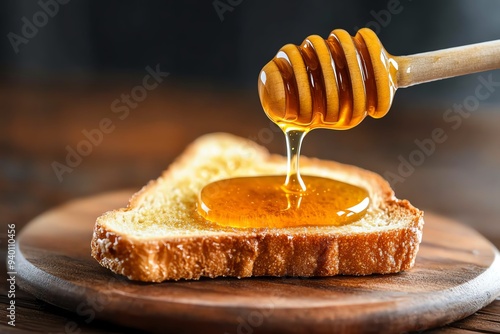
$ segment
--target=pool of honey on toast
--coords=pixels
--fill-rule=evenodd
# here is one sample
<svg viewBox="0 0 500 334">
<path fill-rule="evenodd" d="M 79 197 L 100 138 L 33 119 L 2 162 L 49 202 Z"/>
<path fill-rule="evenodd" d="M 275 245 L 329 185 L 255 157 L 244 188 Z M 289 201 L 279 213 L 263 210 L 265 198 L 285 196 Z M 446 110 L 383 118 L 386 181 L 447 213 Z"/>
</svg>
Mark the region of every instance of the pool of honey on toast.
<svg viewBox="0 0 500 334">
<path fill-rule="evenodd" d="M 369 191 L 360 187 L 333 179 L 309 175 L 301 176 L 299 165 L 300 150 L 303 141 L 310 128 L 299 126 L 286 122 L 281 122 L 277 124 L 282 128 L 286 138 L 287 156 L 287 175 L 246 177 L 231 178 L 210 183 L 204 186 L 198 196 L 197 210 L 204 218 L 220 226 L 238 228 L 284 228 L 304 226 L 340 226 L 357 221 L 365 215 L 370 203 Z"/>
<path fill-rule="evenodd" d="M 310 131 L 311 127 L 298 126 L 289 122 L 278 122 L 285 135 L 287 151 L 287 174 L 278 176 L 266 176 L 231 178 L 210 183 L 200 191 L 197 205 L 198 213 L 208 220 L 221 226 L 237 228 L 282 228 L 304 226 L 340 226 L 357 221 L 365 215 L 370 203 L 369 193 L 366 189 L 333 179 L 316 176 L 301 176 L 299 165 L 300 150 L 306 134 Z"/>
<path fill-rule="evenodd" d="M 201 190 L 198 200 L 198 212 L 208 220 L 222 226 L 238 228 L 282 228 L 304 226 L 344 225 L 358 220 L 363 217 L 370 203 L 368 192 L 364 189 L 342 182 L 326 178 L 314 176 L 303 176 L 302 179 L 306 187 L 306 191 L 291 191 L 284 186 L 286 175 L 266 176 L 233 178 L 217 181 L 209 184 Z"/>
</svg>

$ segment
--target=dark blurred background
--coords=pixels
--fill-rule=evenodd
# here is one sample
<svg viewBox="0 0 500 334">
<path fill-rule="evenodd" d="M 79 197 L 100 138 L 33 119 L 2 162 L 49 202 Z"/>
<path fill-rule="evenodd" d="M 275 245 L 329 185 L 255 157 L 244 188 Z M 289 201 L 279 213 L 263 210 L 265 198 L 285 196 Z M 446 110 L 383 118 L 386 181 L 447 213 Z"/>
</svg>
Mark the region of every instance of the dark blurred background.
<svg viewBox="0 0 500 334">
<path fill-rule="evenodd" d="M 286 43 L 299 43 L 309 34 L 318 34 L 326 38 L 333 28 L 342 28 L 354 34 L 357 29 L 367 26 L 376 31 L 388 51 L 395 55 L 404 55 L 496 39 L 500 38 L 500 2 L 484 0 L 443 0 L 438 2 L 429 0 L 324 1 L 320 0 L 270 1 L 229 0 L 195 1 L 97 1 L 65 0 L 58 10 L 28 43 L 19 44 L 17 54 L 6 37 L 0 45 L 1 66 L 7 79 L 43 82 L 57 80 L 73 80 L 92 82 L 105 75 L 113 76 L 142 72 L 145 66 L 158 63 L 172 73 L 171 81 L 187 80 L 211 84 L 221 84 L 254 89 L 259 69 Z M 24 1 L 6 0 L 0 4 L 1 28 L 4 36 L 11 32 L 22 36 L 23 16 L 33 23 L 33 16 L 44 7 L 37 1 Z M 466 90 L 471 78 L 461 78 L 414 88 L 411 93 L 404 92 L 404 98 L 423 97 L 442 100 Z"/>
</svg>

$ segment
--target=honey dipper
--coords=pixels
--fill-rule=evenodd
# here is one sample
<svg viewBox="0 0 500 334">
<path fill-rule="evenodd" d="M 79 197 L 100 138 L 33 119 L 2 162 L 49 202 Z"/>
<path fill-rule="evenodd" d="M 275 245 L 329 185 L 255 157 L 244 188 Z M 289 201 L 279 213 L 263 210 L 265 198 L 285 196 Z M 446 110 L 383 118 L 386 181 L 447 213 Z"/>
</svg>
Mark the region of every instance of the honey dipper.
<svg viewBox="0 0 500 334">
<path fill-rule="evenodd" d="M 353 38 L 346 30 L 334 29 L 326 40 L 316 35 L 307 37 L 300 46 L 289 44 L 281 48 L 277 54 L 262 70 L 259 77 L 259 95 L 266 114 L 275 122 L 282 126 L 310 129 L 316 128 L 347 129 L 356 126 L 368 115 L 374 118 L 381 118 L 389 111 L 396 89 L 418 84 L 451 77 L 500 68 L 500 40 L 463 46 L 406 56 L 394 56 L 388 53 L 372 30 L 363 27 Z"/>
</svg>

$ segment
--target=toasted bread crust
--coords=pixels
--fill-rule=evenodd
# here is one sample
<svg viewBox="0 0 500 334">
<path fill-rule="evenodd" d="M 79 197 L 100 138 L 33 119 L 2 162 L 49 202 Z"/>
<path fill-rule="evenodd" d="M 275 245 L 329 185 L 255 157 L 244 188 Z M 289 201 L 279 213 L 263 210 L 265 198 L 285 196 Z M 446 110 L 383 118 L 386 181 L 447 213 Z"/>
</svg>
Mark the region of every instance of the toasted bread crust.
<svg viewBox="0 0 500 334">
<path fill-rule="evenodd" d="M 347 166 L 332 162 L 306 158 L 300 162 L 304 165 L 320 165 L 326 168 L 341 168 L 352 174 L 369 179 L 370 186 L 376 188 L 378 207 L 395 219 L 402 217 L 409 218 L 409 223 L 404 226 L 377 232 L 327 233 L 320 230 L 309 231 L 302 229 L 292 232 L 279 229 L 269 229 L 235 230 L 218 235 L 151 238 L 146 239 L 120 233 L 109 228 L 105 223 L 120 211 L 134 210 L 145 197 L 155 189 L 157 181 L 152 181 L 132 197 L 127 208 L 107 213 L 97 219 L 91 244 L 92 255 L 100 264 L 116 273 L 124 275 L 133 280 L 159 282 L 167 280 L 194 279 L 223 276 L 239 277 L 262 276 L 300 276 L 367 275 L 375 273 L 394 273 L 410 269 L 414 264 L 421 239 L 423 224 L 423 212 L 413 207 L 408 201 L 396 199 L 388 183 L 376 174 L 353 166 Z M 206 140 L 244 141 L 225 134 L 214 134 L 200 139 L 190 146 L 186 151 L 161 177 L 165 179 L 172 177 L 175 170 L 183 167 L 203 146 Z M 284 157 L 270 156 L 264 149 L 259 148 L 263 161 L 282 160 Z"/>
</svg>

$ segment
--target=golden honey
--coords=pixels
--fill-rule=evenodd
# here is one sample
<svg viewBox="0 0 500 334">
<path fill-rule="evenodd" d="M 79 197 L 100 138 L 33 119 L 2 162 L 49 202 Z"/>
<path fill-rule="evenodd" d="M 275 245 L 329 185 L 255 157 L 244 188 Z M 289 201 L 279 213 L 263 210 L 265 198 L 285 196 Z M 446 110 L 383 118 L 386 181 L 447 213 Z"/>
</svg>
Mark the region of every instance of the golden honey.
<svg viewBox="0 0 500 334">
<path fill-rule="evenodd" d="M 198 212 L 205 218 L 221 226 L 237 228 L 282 228 L 304 226 L 317 226 L 326 225 L 341 226 L 358 220 L 364 216 L 370 203 L 369 194 L 365 189 L 332 179 L 314 176 L 301 176 L 299 168 L 300 149 L 307 130 L 285 128 L 287 148 L 287 175 L 231 178 L 214 182 L 207 185 L 200 191 L 198 198 Z"/>
<path fill-rule="evenodd" d="M 394 57 L 385 50 L 374 32 L 365 28 L 352 37 L 345 31 L 339 29 L 332 31 L 327 40 L 315 35 L 307 37 L 300 46 L 289 44 L 284 46 L 269 63 L 265 65 L 260 74 L 258 83 L 261 102 L 268 117 L 276 123 L 285 123 L 309 129 L 326 128 L 339 130 L 352 128 L 357 125 L 368 115 L 375 118 L 383 117 L 389 110 L 395 91 L 398 65 Z"/>
<path fill-rule="evenodd" d="M 264 67 L 259 76 L 258 88 L 262 105 L 269 118 L 279 126 L 285 134 L 287 146 L 287 175 L 238 178 L 217 181 L 207 185 L 201 191 L 198 198 L 198 212 L 208 220 L 222 226 L 237 228 L 282 228 L 302 226 L 341 225 L 356 221 L 365 215 L 370 203 L 369 194 L 365 189 L 335 180 L 314 176 L 301 176 L 299 166 L 300 148 L 305 135 L 314 128 L 348 129 L 357 125 L 368 115 L 375 118 L 383 117 L 388 111 L 396 88 L 394 79 L 397 68 L 390 55 L 384 50 L 375 34 L 370 30 L 362 28 L 354 38 L 342 30 L 334 30 L 326 41 L 318 36 L 309 36 L 300 46 L 286 45 L 277 54 L 275 58 Z M 386 75 L 375 75 L 385 71 Z"/>
<path fill-rule="evenodd" d="M 334 180 L 311 176 L 304 176 L 303 181 L 307 189 L 303 192 L 291 192 L 283 186 L 284 176 L 262 176 L 258 177 L 232 178 L 211 183 L 204 187 L 200 193 L 199 212 L 207 219 L 220 225 L 239 228 L 281 228 L 301 226 L 342 225 L 358 220 L 364 215 L 369 203 L 369 198 L 366 190 Z"/>
</svg>

